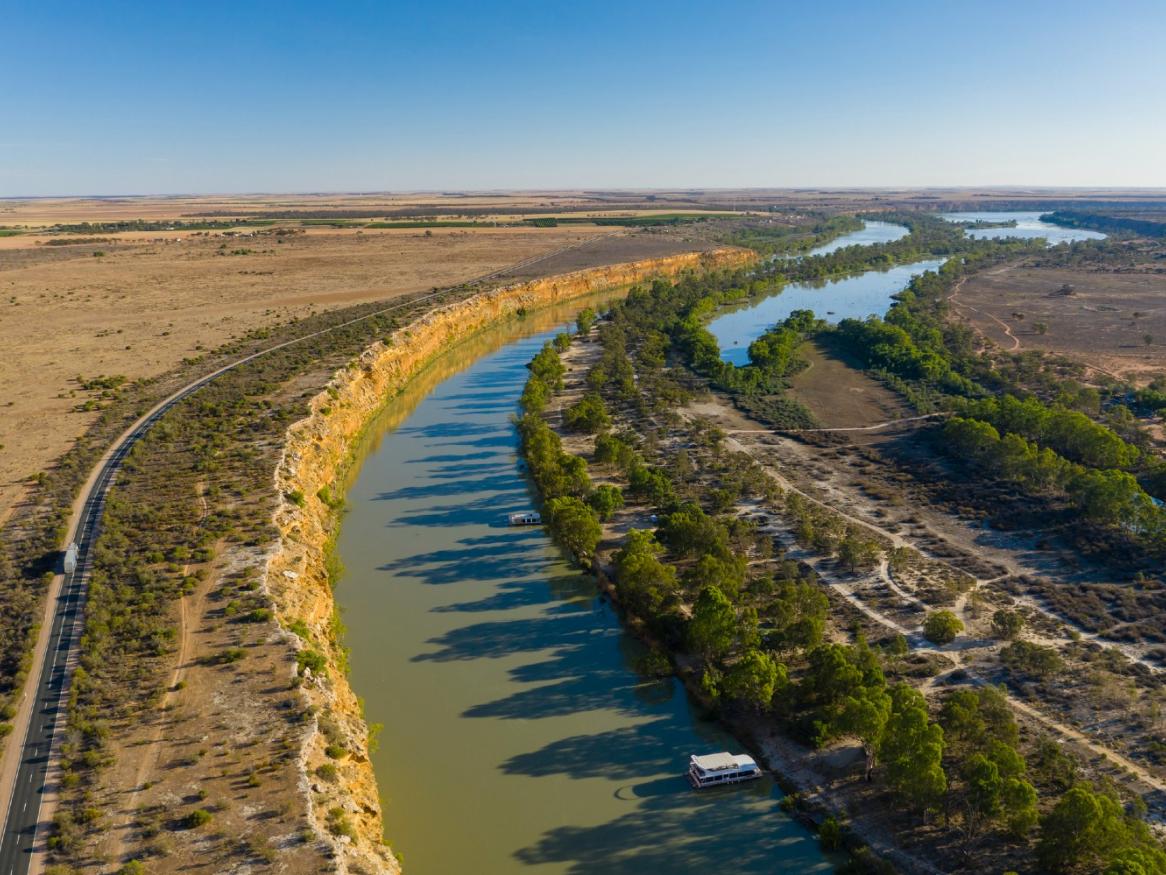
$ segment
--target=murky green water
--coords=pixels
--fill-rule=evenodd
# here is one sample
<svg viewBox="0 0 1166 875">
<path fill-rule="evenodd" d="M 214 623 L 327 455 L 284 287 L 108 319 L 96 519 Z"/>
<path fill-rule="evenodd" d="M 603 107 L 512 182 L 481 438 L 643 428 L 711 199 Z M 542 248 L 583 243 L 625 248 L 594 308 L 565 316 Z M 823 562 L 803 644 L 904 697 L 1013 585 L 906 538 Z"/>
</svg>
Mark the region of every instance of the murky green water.
<svg viewBox="0 0 1166 875">
<path fill-rule="evenodd" d="M 369 436 L 351 488 L 338 548 L 348 571 L 337 590 L 352 652 L 352 684 L 366 702 L 368 720 L 385 724 L 374 763 L 385 806 L 386 833 L 411 875 L 499 875 L 503 873 L 753 873 L 830 871 L 813 837 L 779 811 L 779 791 L 768 781 L 696 794 L 681 777 L 689 753 L 740 748 L 715 725 L 697 718 L 678 682 L 644 682 L 632 669 L 639 648 L 587 579 L 568 566 L 540 529 L 509 529 L 504 515 L 534 504 L 517 464 L 516 436 L 510 420 L 527 373 L 525 365 L 565 313 L 544 314 L 484 335 L 453 351 L 393 403 Z"/>
</svg>

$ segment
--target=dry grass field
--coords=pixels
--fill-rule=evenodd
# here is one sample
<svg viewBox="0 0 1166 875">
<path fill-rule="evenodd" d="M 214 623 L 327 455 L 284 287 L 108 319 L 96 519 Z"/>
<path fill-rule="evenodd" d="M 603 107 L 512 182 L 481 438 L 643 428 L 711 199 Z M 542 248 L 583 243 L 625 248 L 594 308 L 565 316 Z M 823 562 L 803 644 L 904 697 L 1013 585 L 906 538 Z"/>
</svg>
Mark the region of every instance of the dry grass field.
<svg viewBox="0 0 1166 875">
<path fill-rule="evenodd" d="M 554 257 L 509 271 L 501 279 L 520 279 L 696 248 L 690 236 L 597 226 L 374 229 L 309 226 L 286 220 L 272 226 L 206 230 L 136 231 L 91 236 L 32 232 L 0 238 L 0 341 L 6 353 L 0 384 L 0 523 L 19 501 L 28 480 L 51 465 L 90 424 L 106 388 L 86 383 L 100 377 L 150 378 L 246 332 L 327 309 L 463 282 L 533 258 Z M 174 220 L 200 213 L 281 210 L 405 209 L 438 205 L 449 214 L 461 208 L 520 209 L 541 213 L 580 206 L 578 197 L 533 195 L 492 197 L 302 196 L 292 197 L 79 199 L 0 201 L 0 226 L 47 226 L 59 223 Z"/>
<path fill-rule="evenodd" d="M 1137 272 L 1122 273 L 1006 265 L 977 275 L 964 283 L 953 300 L 956 312 L 1005 350 L 1020 351 L 1034 349 L 1072 356 L 1101 372 L 1143 383 L 1156 373 L 1166 372 L 1166 276 Z"/>
<path fill-rule="evenodd" d="M 912 415 L 909 409 L 900 397 L 838 356 L 836 352 L 807 342 L 799 351 L 799 355 L 808 362 L 808 366 L 793 377 L 788 395 L 808 407 L 823 428 L 866 428 Z M 851 436 L 857 438 L 863 433 L 857 432 Z"/>
</svg>

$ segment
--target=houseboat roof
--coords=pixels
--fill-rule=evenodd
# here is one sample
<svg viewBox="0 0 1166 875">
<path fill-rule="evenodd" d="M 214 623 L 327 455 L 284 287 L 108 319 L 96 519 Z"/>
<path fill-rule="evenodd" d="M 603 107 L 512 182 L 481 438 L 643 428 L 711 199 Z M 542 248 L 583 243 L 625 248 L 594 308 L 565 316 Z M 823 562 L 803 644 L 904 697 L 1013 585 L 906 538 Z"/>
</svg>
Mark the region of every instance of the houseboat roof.
<svg viewBox="0 0 1166 875">
<path fill-rule="evenodd" d="M 752 757 L 742 754 L 731 754 L 726 751 L 702 756 L 692 755 L 691 760 L 693 765 L 705 772 L 735 769 L 755 768 L 756 764 Z"/>
</svg>

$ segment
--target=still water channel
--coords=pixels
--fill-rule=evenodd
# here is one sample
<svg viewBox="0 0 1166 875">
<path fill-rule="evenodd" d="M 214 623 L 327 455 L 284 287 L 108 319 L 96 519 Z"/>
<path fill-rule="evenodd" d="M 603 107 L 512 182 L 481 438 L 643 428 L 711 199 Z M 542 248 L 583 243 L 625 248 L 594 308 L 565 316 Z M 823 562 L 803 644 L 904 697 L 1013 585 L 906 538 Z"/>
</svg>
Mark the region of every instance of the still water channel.
<svg viewBox="0 0 1166 875">
<path fill-rule="evenodd" d="M 910 233 L 910 229 L 905 226 L 891 223 L 875 221 L 867 221 L 863 229 L 842 236 L 830 242 L 809 251 L 808 256 L 825 255 L 846 247 L 856 245 L 868 245 L 888 243 L 901 239 Z"/>
<path fill-rule="evenodd" d="M 1016 221 L 1016 227 L 966 229 L 966 235 L 976 238 L 996 238 L 1007 237 L 1028 239 L 1045 238 L 1050 246 L 1074 241 L 1104 239 L 1106 234 L 1090 230 L 1062 227 L 1041 221 L 1040 217 L 1043 213 L 1039 211 L 987 211 L 985 212 L 958 212 L 941 214 L 941 218 L 955 222 L 997 222 Z"/>
<path fill-rule="evenodd" d="M 817 283 L 788 284 L 780 292 L 748 305 L 730 310 L 710 323 L 708 328 L 717 340 L 722 351 L 722 359 L 738 366 L 748 364 L 748 345 L 772 326 L 788 317 L 794 310 L 811 309 L 818 317 L 834 323 L 846 318 L 864 319 L 870 315 L 884 315 L 893 302 L 893 296 L 904 289 L 912 277 L 928 270 L 937 270 L 943 263 L 944 259 L 932 259 L 894 267 L 884 271 L 872 270 L 856 276 Z"/>
<path fill-rule="evenodd" d="M 587 578 L 568 565 L 540 528 L 508 528 L 504 517 L 535 502 L 518 464 L 513 415 L 534 353 L 572 313 L 542 313 L 483 334 L 449 352 L 393 401 L 365 438 L 349 487 L 338 551 L 348 571 L 336 591 L 348 630 L 352 685 L 365 700 L 368 720 L 385 725 L 373 761 L 385 806 L 386 833 L 412 875 L 536 873 L 832 872 L 812 835 L 779 811 L 780 792 L 769 780 L 696 794 L 681 777 L 689 753 L 741 748 L 720 727 L 698 717 L 677 681 L 646 681 L 633 670 L 640 649 Z"/>
</svg>

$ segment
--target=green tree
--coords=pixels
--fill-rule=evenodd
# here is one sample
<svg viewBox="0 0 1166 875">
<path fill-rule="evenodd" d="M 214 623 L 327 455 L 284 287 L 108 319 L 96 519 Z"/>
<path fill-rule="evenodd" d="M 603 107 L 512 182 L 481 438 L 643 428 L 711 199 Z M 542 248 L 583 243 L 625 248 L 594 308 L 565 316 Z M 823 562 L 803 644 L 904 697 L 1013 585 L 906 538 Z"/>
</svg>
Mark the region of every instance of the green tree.
<svg viewBox="0 0 1166 875">
<path fill-rule="evenodd" d="M 926 703 L 922 695 L 906 684 L 899 684 L 891 689 L 891 712 L 885 728 L 879 752 L 888 785 L 899 795 L 917 809 L 924 810 L 933 806 L 947 789 L 947 779 L 942 767 L 944 736 L 942 728 L 929 720 Z"/>
<path fill-rule="evenodd" d="M 552 390 L 563 389 L 563 379 L 566 369 L 552 343 L 547 342 L 541 349 L 528 366 L 532 374 L 538 377 Z"/>
<path fill-rule="evenodd" d="M 964 832 L 970 838 L 974 838 L 978 834 L 983 823 L 995 817 L 1001 811 L 1003 783 L 997 765 L 982 754 L 977 753 L 971 756 L 964 764 L 961 771 L 966 787 L 965 793 Z"/>
<path fill-rule="evenodd" d="M 1015 641 L 1000 650 L 1001 661 L 1010 671 L 1038 678 L 1045 678 L 1061 672 L 1064 667 L 1063 661 L 1055 648 L 1039 645 L 1024 641 Z"/>
<path fill-rule="evenodd" d="M 1038 798 L 1035 788 L 1028 781 L 1015 777 L 1004 778 L 1001 796 L 1002 818 L 1007 832 L 1015 838 L 1020 839 L 1028 835 L 1039 821 Z"/>
<path fill-rule="evenodd" d="M 651 531 L 634 529 L 629 531 L 623 547 L 614 557 L 619 592 L 631 606 L 649 616 L 656 616 L 665 602 L 676 592 L 677 584 L 675 568 L 658 561 L 665 549 L 656 540 Z"/>
<path fill-rule="evenodd" d="M 723 693 L 746 703 L 759 710 L 768 709 L 777 690 L 784 687 L 788 682 L 788 675 L 785 666 L 779 663 L 769 654 L 756 649 L 750 649 L 743 654 L 726 673 L 720 688 Z"/>
<path fill-rule="evenodd" d="M 735 639 L 737 622 L 736 613 L 731 602 L 717 586 L 710 584 L 703 588 L 697 598 L 688 630 L 689 641 L 693 650 L 710 659 L 723 657 L 732 646 Z"/>
<path fill-rule="evenodd" d="M 993 614 L 991 621 L 993 633 L 996 637 L 1005 640 L 1013 640 L 1019 635 L 1023 628 L 1024 622 L 1022 615 L 1018 612 L 1001 608 Z"/>
<path fill-rule="evenodd" d="M 882 687 L 859 687 L 855 692 L 844 699 L 837 721 L 837 734 L 856 738 L 862 744 L 865 756 L 865 780 L 871 781 L 879 747 L 891 710 L 891 698 Z"/>
<path fill-rule="evenodd" d="M 1066 792 L 1051 811 L 1041 819 L 1040 836 L 1037 852 L 1040 863 L 1048 871 L 1060 872 L 1077 867 L 1098 871 L 1102 866 L 1102 861 L 1116 852 L 1123 839 L 1124 828 L 1121 808 L 1115 801 L 1102 794 L 1096 794 L 1083 786 L 1075 786 Z"/>
<path fill-rule="evenodd" d="M 795 576 L 776 580 L 771 597 L 765 607 L 765 615 L 771 630 L 767 639 L 771 645 L 780 651 L 798 649 L 811 650 L 820 644 L 823 636 L 829 604 L 827 597 L 814 582 L 799 580 Z"/>
<path fill-rule="evenodd" d="M 628 467 L 635 454 L 633 449 L 620 439 L 610 434 L 601 434 L 596 437 L 595 452 L 595 461 L 600 464 L 609 464 L 624 468 Z"/>
<path fill-rule="evenodd" d="M 613 514 L 624 506 L 622 491 L 616 486 L 605 484 L 597 487 L 588 498 L 588 502 L 595 511 L 601 521 L 608 521 Z"/>
<path fill-rule="evenodd" d="M 940 610 L 928 614 L 923 625 L 923 634 L 930 641 L 938 645 L 943 645 L 952 642 L 960 631 L 964 628 L 963 624 L 955 614 L 947 610 Z"/>
<path fill-rule="evenodd" d="M 589 333 L 596 320 L 596 313 L 593 308 L 587 307 L 580 311 L 576 318 L 576 324 L 578 331 L 581 335 L 585 335 Z"/>
<path fill-rule="evenodd" d="M 881 553 L 878 543 L 868 538 L 863 537 L 853 530 L 849 530 L 837 546 L 838 562 L 849 570 L 854 571 L 871 568 L 878 564 Z"/>
<path fill-rule="evenodd" d="M 552 499 L 547 504 L 549 529 L 556 541 L 584 561 L 593 555 L 602 533 L 594 512 L 581 500 L 571 495 Z"/>
<path fill-rule="evenodd" d="M 745 557 L 726 552 L 706 553 L 700 556 L 684 575 L 685 581 L 696 588 L 705 584 L 716 584 L 725 594 L 735 598 L 745 580 L 747 565 Z"/>
<path fill-rule="evenodd" d="M 601 397 L 596 393 L 586 393 L 577 403 L 566 410 L 564 414 L 564 421 L 566 425 L 574 430 L 593 434 L 608 429 L 611 424 L 611 419 Z"/>
<path fill-rule="evenodd" d="M 542 380 L 532 375 L 525 385 L 523 393 L 520 399 L 520 404 L 525 412 L 537 414 L 544 410 L 549 402 L 551 395 L 551 390 Z"/>
</svg>

